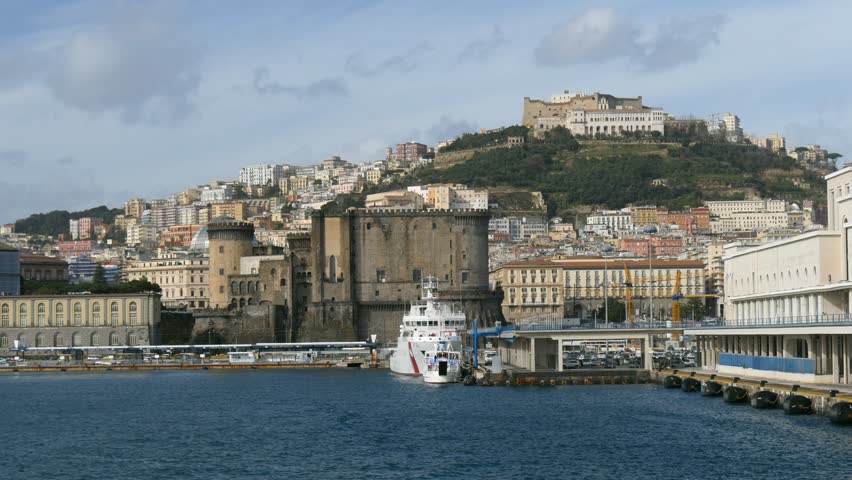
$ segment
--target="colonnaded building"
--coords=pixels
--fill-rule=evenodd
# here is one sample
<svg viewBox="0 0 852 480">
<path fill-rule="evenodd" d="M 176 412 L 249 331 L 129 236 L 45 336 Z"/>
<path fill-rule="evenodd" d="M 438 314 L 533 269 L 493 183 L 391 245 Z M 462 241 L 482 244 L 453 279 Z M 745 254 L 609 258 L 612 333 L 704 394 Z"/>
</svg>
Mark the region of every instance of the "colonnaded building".
<svg viewBox="0 0 852 480">
<path fill-rule="evenodd" d="M 439 298 L 461 304 L 470 320 L 477 319 L 485 326 L 502 319 L 498 297 L 488 289 L 488 212 L 483 210 L 450 210 L 350 209 L 341 214 L 317 214 L 313 216 L 311 234 L 290 234 L 287 249 L 260 247 L 254 241 L 252 224 L 225 218 L 214 219 L 207 226 L 209 241 L 209 312 L 196 312 L 196 327 L 203 328 L 210 322 L 230 341 L 272 341 L 363 340 L 375 334 L 378 342 L 395 342 L 401 320 L 411 303 L 420 299 L 423 278 L 436 277 L 439 282 Z"/>
<path fill-rule="evenodd" d="M 849 310 L 852 303 L 852 260 L 850 256 L 852 217 L 852 168 L 844 168 L 825 177 L 827 183 L 828 229 L 813 231 L 765 245 L 753 246 L 730 244 L 725 246 L 724 261 L 725 297 L 725 327 L 687 330 L 699 340 L 704 367 L 744 376 L 749 374 L 794 381 L 824 383 L 852 383 L 852 317 Z"/>
<path fill-rule="evenodd" d="M 650 316 L 651 300 L 654 304 L 654 317 L 661 318 L 671 314 L 671 298 L 677 274 L 681 273 L 681 295 L 697 295 L 703 293 L 705 288 L 705 271 L 703 262 L 699 260 L 670 260 L 654 259 L 650 262 L 646 259 L 605 259 L 601 257 L 563 257 L 550 259 L 514 261 L 501 266 L 491 275 L 495 285 L 503 291 L 502 311 L 506 320 L 516 320 L 542 314 L 553 314 L 563 317 L 583 318 L 588 316 L 590 311 L 603 304 L 607 295 L 614 299 L 624 300 L 628 293 L 626 273 L 630 271 L 635 318 Z"/>
<path fill-rule="evenodd" d="M 31 347 L 139 346 L 159 343 L 160 295 L 153 293 L 117 294 L 97 295 L 93 294 L 13 296 L 0 296 L 0 351 L 6 351 L 14 346 L 14 340 Z"/>
</svg>

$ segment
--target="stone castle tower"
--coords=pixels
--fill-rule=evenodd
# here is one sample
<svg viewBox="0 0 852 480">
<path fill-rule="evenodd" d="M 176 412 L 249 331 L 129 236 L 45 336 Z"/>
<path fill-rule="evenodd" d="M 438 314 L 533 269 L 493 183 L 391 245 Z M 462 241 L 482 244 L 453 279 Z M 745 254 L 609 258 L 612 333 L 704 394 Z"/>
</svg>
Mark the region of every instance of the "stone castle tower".
<svg viewBox="0 0 852 480">
<path fill-rule="evenodd" d="M 210 308 L 229 308 L 229 275 L 235 275 L 240 273 L 240 257 L 251 256 L 254 238 L 254 226 L 250 223 L 237 221 L 227 217 L 217 217 L 209 222 L 207 227 L 209 240 L 209 270 Z"/>
</svg>

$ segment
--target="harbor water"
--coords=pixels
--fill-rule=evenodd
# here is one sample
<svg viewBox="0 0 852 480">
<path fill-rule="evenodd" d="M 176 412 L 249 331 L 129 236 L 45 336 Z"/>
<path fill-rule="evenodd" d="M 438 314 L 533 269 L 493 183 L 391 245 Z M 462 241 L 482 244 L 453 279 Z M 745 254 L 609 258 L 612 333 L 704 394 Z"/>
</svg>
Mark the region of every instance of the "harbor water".
<svg viewBox="0 0 852 480">
<path fill-rule="evenodd" d="M 0 375 L 0 407 L 4 437 L 0 459 L 0 478 L 125 479 L 370 478 L 849 478 L 852 473 L 852 429 L 836 426 L 819 416 L 786 416 L 780 411 L 757 410 L 654 385 L 607 385 L 500 388 L 425 385 L 422 380 L 396 376 L 385 370 L 332 369 L 267 371 L 171 371 Z"/>
</svg>

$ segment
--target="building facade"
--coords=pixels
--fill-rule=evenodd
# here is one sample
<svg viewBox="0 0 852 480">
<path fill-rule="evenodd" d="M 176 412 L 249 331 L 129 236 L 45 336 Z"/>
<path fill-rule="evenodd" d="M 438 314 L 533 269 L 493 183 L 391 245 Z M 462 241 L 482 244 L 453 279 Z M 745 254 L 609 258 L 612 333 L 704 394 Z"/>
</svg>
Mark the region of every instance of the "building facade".
<svg viewBox="0 0 852 480">
<path fill-rule="evenodd" d="M 12 349 L 15 340 L 30 347 L 134 346 L 159 343 L 160 302 L 158 294 L 142 293 L 138 294 L 98 295 L 12 296 L 0 297 L 0 351 Z"/>
<path fill-rule="evenodd" d="M 170 255 L 152 260 L 132 262 L 125 269 L 128 281 L 146 279 L 161 286 L 161 301 L 163 305 L 173 308 L 203 309 L 209 307 L 209 286 L 208 282 L 209 268 L 208 257 L 183 255 Z"/>
<path fill-rule="evenodd" d="M 661 318 L 670 315 L 674 282 L 679 271 L 681 275 L 681 292 L 684 296 L 703 293 L 705 276 L 703 262 L 695 260 L 652 260 L 650 264 L 647 260 L 606 259 L 591 257 L 567 257 L 562 259 L 534 260 L 510 262 L 498 268 L 492 275 L 496 284 L 503 292 L 503 316 L 509 321 L 545 314 L 553 314 L 563 317 L 590 318 L 590 311 L 602 305 L 607 296 L 624 302 L 628 291 L 625 269 L 630 271 L 633 285 L 631 289 L 636 318 L 650 315 L 652 299 L 654 304 L 654 317 Z"/>
<path fill-rule="evenodd" d="M 254 166 L 241 167 L 239 179 L 240 183 L 247 186 L 278 186 L 279 180 L 283 177 L 285 169 L 283 165 L 254 165 Z"/>
<path fill-rule="evenodd" d="M 581 135 L 594 137 L 622 135 L 626 133 L 635 132 L 649 133 L 656 132 L 661 135 L 664 133 L 664 125 L 667 115 L 661 109 L 641 108 L 623 108 L 612 110 L 573 110 L 568 112 L 566 118 L 564 126 L 574 135 Z"/>
</svg>

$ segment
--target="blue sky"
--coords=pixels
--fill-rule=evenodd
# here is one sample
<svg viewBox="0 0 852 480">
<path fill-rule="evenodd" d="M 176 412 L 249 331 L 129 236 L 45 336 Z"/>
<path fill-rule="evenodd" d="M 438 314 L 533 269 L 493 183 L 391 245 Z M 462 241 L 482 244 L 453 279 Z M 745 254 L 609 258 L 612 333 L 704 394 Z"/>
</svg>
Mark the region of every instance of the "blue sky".
<svg viewBox="0 0 852 480">
<path fill-rule="evenodd" d="M 335 154 L 355 162 L 382 158 L 384 146 L 410 140 L 433 143 L 466 131 L 519 123 L 523 97 L 546 98 L 565 89 L 644 97 L 646 102 L 674 114 L 702 116 L 727 110 L 740 115 L 746 133 L 765 136 L 778 131 L 793 144 L 815 143 L 852 157 L 850 94 L 852 33 L 845 24 L 852 15 L 852 3 L 840 1 L 753 1 L 682 2 L 668 1 L 432 2 L 126 1 L 35 1 L 0 2 L 0 223 L 52 209 L 74 210 L 102 204 L 118 206 L 129 197 L 155 198 L 216 179 L 236 178 L 241 165 L 268 163 L 311 164 Z"/>
</svg>

